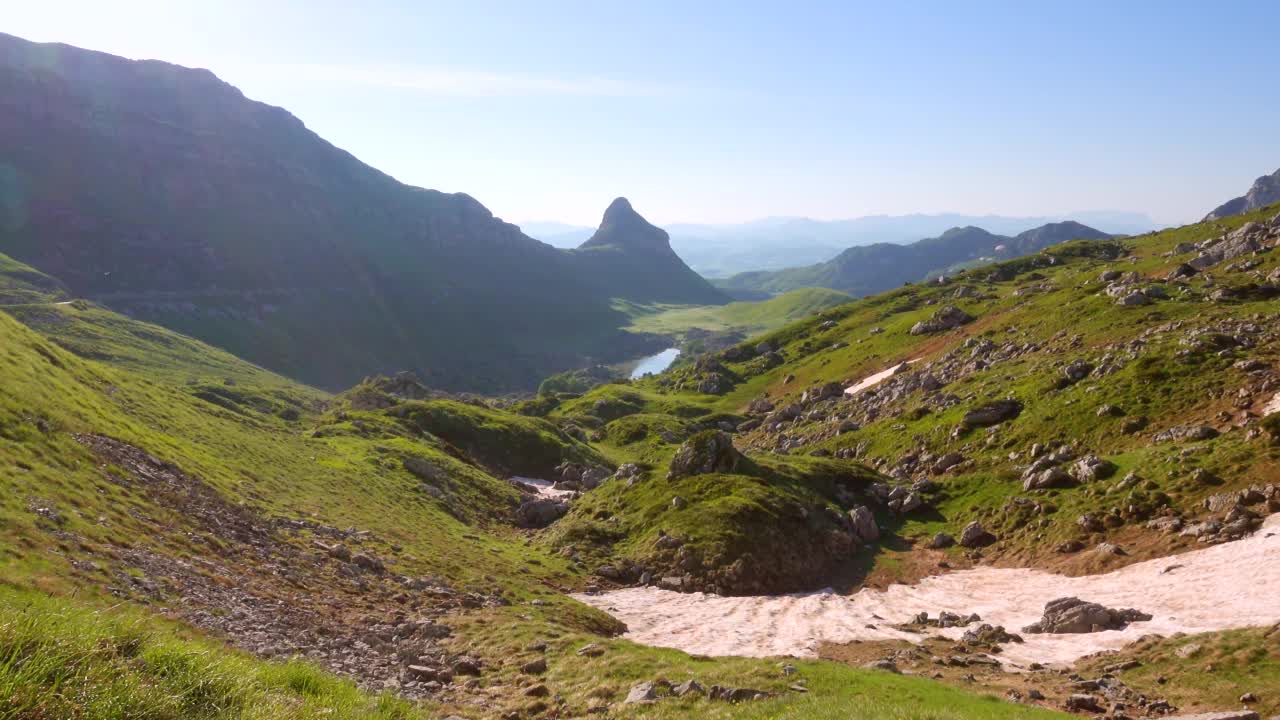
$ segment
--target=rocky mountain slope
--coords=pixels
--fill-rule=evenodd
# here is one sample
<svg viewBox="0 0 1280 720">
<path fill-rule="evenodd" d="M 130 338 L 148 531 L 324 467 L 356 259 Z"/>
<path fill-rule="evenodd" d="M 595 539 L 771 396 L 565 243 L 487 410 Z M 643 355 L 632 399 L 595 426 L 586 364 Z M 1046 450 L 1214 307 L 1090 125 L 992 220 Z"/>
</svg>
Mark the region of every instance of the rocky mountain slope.
<svg viewBox="0 0 1280 720">
<path fill-rule="evenodd" d="M 907 282 L 912 282 L 968 264 L 990 262 L 1024 255 L 1070 239 L 1096 239 L 1110 237 L 1104 233 L 1072 221 L 1043 225 L 1011 237 L 996 235 L 974 226 L 952 228 L 940 236 L 902 245 L 883 243 L 848 248 L 831 260 L 814 265 L 771 272 L 743 273 L 715 283 L 732 293 L 751 292 L 779 293 L 802 287 L 825 287 L 860 296 L 886 291 Z"/>
<path fill-rule="evenodd" d="M 1280 201 L 1280 169 L 1271 174 L 1257 178 L 1249 190 L 1245 195 L 1231 199 L 1213 210 L 1203 219 L 1207 221 L 1219 219 L 1253 211 Z"/>
<path fill-rule="evenodd" d="M 645 353 L 652 343 L 618 330 L 627 320 L 608 306 L 618 287 L 638 302 L 678 298 L 710 304 L 724 299 L 669 251 L 632 253 L 631 237 L 609 247 L 567 253 L 529 238 L 467 196 L 405 186 L 325 141 L 284 110 L 253 101 L 207 72 L 153 61 L 137 62 L 78 48 L 0 37 L 0 251 L 57 278 L 74 294 L 199 338 L 308 383 L 336 389 L 352 385 L 365 375 L 413 369 L 435 387 L 501 390 L 530 389 L 552 372 L 596 361 L 614 362 Z M 636 221 L 620 227 L 645 232 Z"/>
</svg>

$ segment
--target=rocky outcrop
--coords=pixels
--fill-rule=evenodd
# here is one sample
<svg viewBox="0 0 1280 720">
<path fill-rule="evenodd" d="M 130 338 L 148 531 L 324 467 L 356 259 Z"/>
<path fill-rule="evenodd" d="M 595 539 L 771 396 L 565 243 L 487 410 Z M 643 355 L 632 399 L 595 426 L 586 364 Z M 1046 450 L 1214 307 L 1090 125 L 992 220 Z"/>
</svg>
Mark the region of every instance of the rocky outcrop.
<svg viewBox="0 0 1280 720">
<path fill-rule="evenodd" d="M 522 502 L 516 512 L 516 523 L 521 527 L 533 529 L 546 527 L 565 515 L 569 509 L 568 504 L 562 501 L 548 498 L 537 498 Z"/>
<path fill-rule="evenodd" d="M 1084 601 L 1074 597 L 1067 597 L 1054 600 L 1046 604 L 1042 619 L 1022 629 L 1026 633 L 1073 634 L 1123 629 L 1133 622 L 1152 620 L 1152 616 L 1135 609 L 1110 609 L 1096 603 Z"/>
<path fill-rule="evenodd" d="M 731 436 L 724 431 L 708 430 L 697 434 L 688 439 L 677 451 L 671 462 L 667 478 L 671 480 L 689 476 L 716 473 L 733 473 L 744 460 L 743 456 L 734 446 Z"/>
<path fill-rule="evenodd" d="M 962 425 L 969 428 L 994 426 L 1015 418 L 1019 416 L 1023 409 L 1023 404 L 1015 399 L 1005 399 L 984 404 L 974 408 L 965 413 L 962 420 Z"/>
<path fill-rule="evenodd" d="M 937 333 L 952 329 L 974 321 L 975 318 L 957 307 L 952 305 L 947 305 L 935 312 L 931 318 L 916 323 L 910 330 L 910 335 L 920 335 Z"/>
<path fill-rule="evenodd" d="M 879 540 L 880 532 L 873 513 L 865 506 L 860 505 L 849 511 L 848 515 L 854 538 L 860 543 L 871 543 Z"/>
<path fill-rule="evenodd" d="M 1232 199 L 1216 208 L 1205 216 L 1204 221 L 1215 220 L 1252 211 L 1280 201 L 1280 168 L 1271 174 L 1257 178 L 1254 183 L 1246 194 Z"/>
</svg>

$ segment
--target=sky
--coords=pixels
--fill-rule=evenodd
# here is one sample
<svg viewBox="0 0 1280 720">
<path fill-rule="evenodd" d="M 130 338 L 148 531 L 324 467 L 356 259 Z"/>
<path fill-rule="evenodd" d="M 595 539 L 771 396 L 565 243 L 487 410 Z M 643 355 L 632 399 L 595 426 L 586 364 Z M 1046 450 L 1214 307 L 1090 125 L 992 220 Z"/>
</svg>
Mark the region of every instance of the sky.
<svg viewBox="0 0 1280 720">
<path fill-rule="evenodd" d="M 625 196 L 653 222 L 731 223 L 778 215 L 834 219 L 876 214 L 951 212 L 1029 216 L 1107 209 L 1145 212 L 1161 223 L 1191 222 L 1280 166 L 1280 96 L 1276 92 L 1275 28 L 1280 25 L 1280 1 L 1161 0 L 818 2 L 654 0 L 638 3 L 531 1 L 332 0 L 45 0 L 7 3 L 0 32 L 209 69 L 257 100 L 285 107 L 323 137 L 406 183 L 474 196 L 502 218 L 594 225 L 612 197 Z"/>
</svg>

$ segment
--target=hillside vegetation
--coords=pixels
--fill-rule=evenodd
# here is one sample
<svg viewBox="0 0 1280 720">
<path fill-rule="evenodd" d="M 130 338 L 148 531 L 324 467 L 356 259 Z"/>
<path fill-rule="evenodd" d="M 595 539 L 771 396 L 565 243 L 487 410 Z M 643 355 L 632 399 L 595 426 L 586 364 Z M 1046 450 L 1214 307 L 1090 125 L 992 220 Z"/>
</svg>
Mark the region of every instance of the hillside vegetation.
<svg viewBox="0 0 1280 720">
<path fill-rule="evenodd" d="M 876 717 L 887 709 L 905 718 L 1024 717 L 1027 711 L 928 683 L 814 662 L 798 663 L 808 694 L 786 690 L 796 681 L 768 661 L 700 659 L 612 639 L 617 623 L 563 595 L 591 584 L 586 561 L 539 549 L 514 522 L 523 491 L 505 481 L 504 472 L 541 472 L 556 462 L 615 465 L 614 447 L 575 441 L 570 428 L 440 396 L 404 378 L 373 378 L 340 397 L 301 386 L 186 337 L 85 304 L 20 307 L 0 316 L 0 458 L 6 469 L 0 528 L 5 589 L 0 595 L 0 696 L 17 717 L 408 718 L 453 714 L 493 718 L 512 711 L 531 716 L 609 706 L 624 715 L 646 715 L 617 704 L 633 683 L 658 675 L 753 687 L 780 695 L 747 708 L 689 700 L 664 704 L 659 714 Z M 753 471 L 784 485 L 758 496 L 763 508 L 781 497 L 823 503 L 830 478 L 848 474 L 833 462 L 767 463 Z M 438 684 L 406 674 L 395 654 L 414 642 L 434 668 L 479 668 L 479 681 Z M 723 486 L 709 477 L 707 501 L 730 496 L 757 475 L 744 475 Z M 541 657 L 551 670 L 532 676 L 520 668 Z M 593 641 L 605 650 L 600 658 L 576 654 Z M 399 625 L 423 630 L 387 642 Z M 696 406 L 658 405 L 679 415 Z M 550 700 L 539 699 L 538 686 L 552 687 Z M 751 522 L 773 523 L 769 515 L 752 515 Z M 726 523 L 748 519 L 730 512 Z"/>
</svg>

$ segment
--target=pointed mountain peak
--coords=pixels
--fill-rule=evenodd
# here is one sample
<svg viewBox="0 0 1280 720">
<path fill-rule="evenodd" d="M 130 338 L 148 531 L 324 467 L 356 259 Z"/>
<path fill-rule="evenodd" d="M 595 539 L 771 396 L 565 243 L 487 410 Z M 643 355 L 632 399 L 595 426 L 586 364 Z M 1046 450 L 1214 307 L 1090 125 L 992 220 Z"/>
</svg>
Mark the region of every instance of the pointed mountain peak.
<svg viewBox="0 0 1280 720">
<path fill-rule="evenodd" d="M 604 222 L 608 222 L 611 217 L 614 218 L 626 215 L 637 214 L 626 197 L 618 197 L 609 205 L 604 214 Z"/>
<path fill-rule="evenodd" d="M 581 248 L 612 246 L 628 249 L 671 252 L 668 234 L 663 230 L 651 224 L 635 211 L 629 201 L 623 197 L 618 197 L 606 209 L 599 227 L 592 237 L 582 244 Z"/>
</svg>

